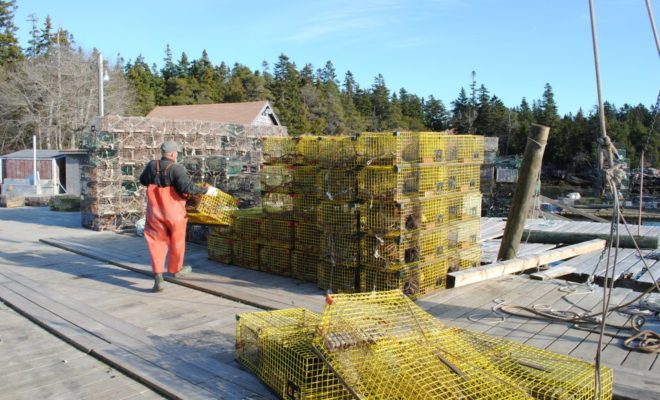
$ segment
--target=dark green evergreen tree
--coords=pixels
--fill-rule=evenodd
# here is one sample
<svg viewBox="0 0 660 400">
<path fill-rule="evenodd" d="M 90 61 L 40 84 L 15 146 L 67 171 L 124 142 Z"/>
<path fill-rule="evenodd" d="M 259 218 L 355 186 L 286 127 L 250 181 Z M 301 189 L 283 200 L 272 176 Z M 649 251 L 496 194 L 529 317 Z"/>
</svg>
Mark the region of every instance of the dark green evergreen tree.
<svg viewBox="0 0 660 400">
<path fill-rule="evenodd" d="M 17 7 L 14 0 L 8 1 L 0 1 L 0 66 L 11 64 L 24 58 L 24 56 L 17 41 L 16 33 L 18 29 L 15 25 L 13 19 Z"/>
<path fill-rule="evenodd" d="M 448 127 L 449 115 L 442 101 L 436 98 L 432 95 L 430 95 L 424 104 L 424 124 L 433 131 L 445 131 Z"/>
</svg>

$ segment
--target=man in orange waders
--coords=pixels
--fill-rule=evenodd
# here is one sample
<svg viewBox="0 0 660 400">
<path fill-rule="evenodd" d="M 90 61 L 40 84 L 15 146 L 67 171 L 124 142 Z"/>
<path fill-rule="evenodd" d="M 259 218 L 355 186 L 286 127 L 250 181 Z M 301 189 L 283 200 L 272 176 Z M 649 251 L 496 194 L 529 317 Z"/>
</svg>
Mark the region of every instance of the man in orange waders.
<svg viewBox="0 0 660 400">
<path fill-rule="evenodd" d="M 147 187 L 147 204 L 146 221 L 144 233 L 151 259 L 153 271 L 155 275 L 155 282 L 152 291 L 159 292 L 163 290 L 163 276 L 165 260 L 169 250 L 168 272 L 178 278 L 191 272 L 192 268 L 188 266 L 182 266 L 185 252 L 185 237 L 187 220 L 185 207 L 187 198 L 191 195 L 198 194 L 216 195 L 219 191 L 215 187 L 201 188 L 192 183 L 184 167 L 176 163 L 179 144 L 170 140 L 161 145 L 162 156 L 160 160 L 153 160 L 148 163 L 140 177 L 140 182 Z"/>
</svg>

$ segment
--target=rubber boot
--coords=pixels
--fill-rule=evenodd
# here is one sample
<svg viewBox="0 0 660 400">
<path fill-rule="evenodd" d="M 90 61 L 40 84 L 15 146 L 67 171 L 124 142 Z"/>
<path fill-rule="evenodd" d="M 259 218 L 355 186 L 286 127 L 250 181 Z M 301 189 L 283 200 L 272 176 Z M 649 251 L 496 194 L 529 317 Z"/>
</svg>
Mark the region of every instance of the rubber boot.
<svg viewBox="0 0 660 400">
<path fill-rule="evenodd" d="M 183 277 L 191 273 L 192 271 L 192 267 L 188 265 L 186 265 L 182 267 L 180 271 L 174 274 L 174 277 L 178 279 L 179 278 Z"/>
<path fill-rule="evenodd" d="M 156 293 L 164 290 L 164 279 L 162 274 L 156 274 L 155 277 L 154 281 L 154 285 L 152 289 L 152 292 Z"/>
</svg>

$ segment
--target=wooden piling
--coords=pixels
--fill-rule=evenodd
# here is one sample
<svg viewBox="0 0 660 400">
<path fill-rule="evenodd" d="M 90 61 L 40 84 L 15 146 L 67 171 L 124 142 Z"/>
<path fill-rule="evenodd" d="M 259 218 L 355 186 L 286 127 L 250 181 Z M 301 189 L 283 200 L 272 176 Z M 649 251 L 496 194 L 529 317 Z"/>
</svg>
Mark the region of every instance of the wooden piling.
<svg viewBox="0 0 660 400">
<path fill-rule="evenodd" d="M 536 186 L 539 176 L 541 168 L 543 155 L 549 134 L 550 128 L 542 125 L 533 124 L 531 134 L 528 138 L 519 172 L 518 181 L 498 255 L 498 260 L 507 260 L 515 258 L 518 250 L 524 227 L 525 221 L 531 205 L 533 192 Z"/>
</svg>

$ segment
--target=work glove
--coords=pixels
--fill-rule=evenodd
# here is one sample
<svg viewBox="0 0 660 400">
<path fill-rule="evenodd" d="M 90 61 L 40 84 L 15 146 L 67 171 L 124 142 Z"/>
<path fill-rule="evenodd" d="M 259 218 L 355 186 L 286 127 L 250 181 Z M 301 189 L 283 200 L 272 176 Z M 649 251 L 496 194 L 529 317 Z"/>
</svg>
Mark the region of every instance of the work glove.
<svg viewBox="0 0 660 400">
<path fill-rule="evenodd" d="M 207 189 L 206 195 L 211 196 L 216 196 L 219 192 L 220 191 L 216 188 L 212 186 L 209 186 Z"/>
</svg>

